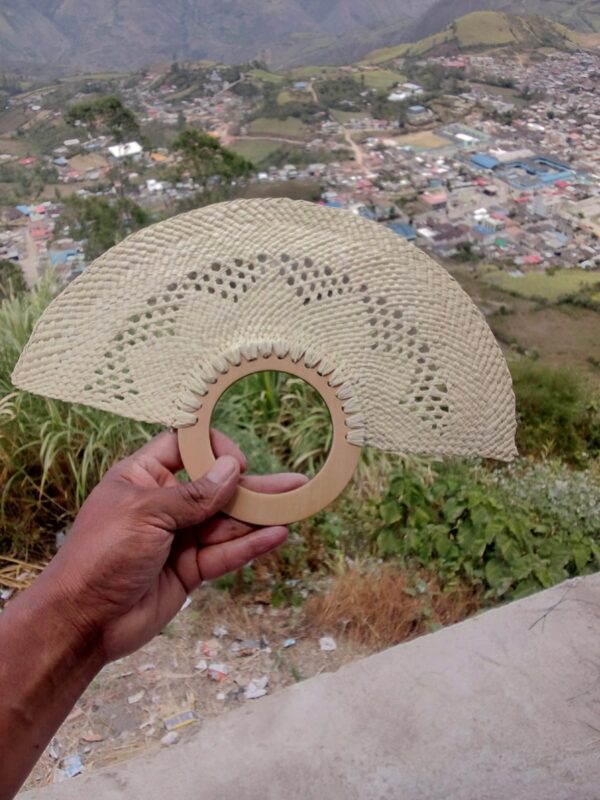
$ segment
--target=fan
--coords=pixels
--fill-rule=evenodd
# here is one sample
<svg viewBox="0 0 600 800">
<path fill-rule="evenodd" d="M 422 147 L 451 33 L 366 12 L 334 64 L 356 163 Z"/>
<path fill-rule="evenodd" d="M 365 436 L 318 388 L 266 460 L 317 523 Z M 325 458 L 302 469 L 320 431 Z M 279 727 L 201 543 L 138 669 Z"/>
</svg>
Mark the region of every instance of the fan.
<svg viewBox="0 0 600 800">
<path fill-rule="evenodd" d="M 14 385 L 32 392 L 178 428 L 182 457 L 192 479 L 207 471 L 214 459 L 208 436 L 211 412 L 223 391 L 242 376 L 264 370 L 278 370 L 298 375 L 313 385 L 326 400 L 333 422 L 333 445 L 323 471 L 305 486 L 283 495 L 257 495 L 240 487 L 229 509 L 232 516 L 259 524 L 287 523 L 312 514 L 335 498 L 353 474 L 363 444 L 394 452 L 486 457 L 509 461 L 515 454 L 515 406 L 510 375 L 502 354 L 482 315 L 446 270 L 390 230 L 348 212 L 285 198 L 221 203 L 183 214 L 135 233 L 99 258 L 54 300 L 39 321 L 13 373 Z"/>
</svg>

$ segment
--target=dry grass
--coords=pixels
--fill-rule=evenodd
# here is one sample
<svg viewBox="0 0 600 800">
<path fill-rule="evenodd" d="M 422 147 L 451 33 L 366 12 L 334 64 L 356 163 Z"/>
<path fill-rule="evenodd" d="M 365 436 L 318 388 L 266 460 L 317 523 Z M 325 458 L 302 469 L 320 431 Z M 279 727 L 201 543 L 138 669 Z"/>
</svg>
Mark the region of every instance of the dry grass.
<svg viewBox="0 0 600 800">
<path fill-rule="evenodd" d="M 355 567 L 346 570 L 336 578 L 329 591 L 308 601 L 305 607 L 307 624 L 317 630 L 338 634 L 342 633 L 354 642 L 373 650 L 384 649 L 446 625 L 455 623 L 475 613 L 480 607 L 480 599 L 474 592 L 461 587 L 442 590 L 435 579 L 410 575 L 396 566 L 378 566 L 366 570 Z"/>
<path fill-rule="evenodd" d="M 44 568 L 45 564 L 30 563 L 4 555 L 0 555 L 0 588 L 15 590 L 19 591 L 28 588 L 35 579 Z"/>
</svg>

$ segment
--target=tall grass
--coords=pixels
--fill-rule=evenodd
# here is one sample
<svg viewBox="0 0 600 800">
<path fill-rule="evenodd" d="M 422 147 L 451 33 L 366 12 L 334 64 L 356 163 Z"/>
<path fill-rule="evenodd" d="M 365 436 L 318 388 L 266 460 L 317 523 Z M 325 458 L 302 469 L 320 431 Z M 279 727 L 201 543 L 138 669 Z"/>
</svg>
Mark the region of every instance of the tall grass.
<svg viewBox="0 0 600 800">
<path fill-rule="evenodd" d="M 239 442 L 248 457 L 251 470 L 260 473 L 282 468 L 303 472 L 310 476 L 315 475 L 322 466 L 331 446 L 332 430 L 330 415 L 324 402 L 317 392 L 303 381 L 285 373 L 268 371 L 253 375 L 238 382 L 227 391 L 217 406 L 213 420 L 214 425 Z"/>
<path fill-rule="evenodd" d="M 27 557 L 45 553 L 54 540 L 54 534 L 64 528 L 73 519 L 86 496 L 108 468 L 117 460 L 149 439 L 152 433 L 152 427 L 86 407 L 62 403 L 14 389 L 10 380 L 12 369 L 36 321 L 56 292 L 51 283 L 44 283 L 34 292 L 5 300 L 0 307 L 0 548 L 2 552 L 13 552 Z"/>
<path fill-rule="evenodd" d="M 45 553 L 53 545 L 55 533 L 69 525 L 89 492 L 113 463 L 140 446 L 151 437 L 157 428 L 80 405 L 67 404 L 16 390 L 11 384 L 10 375 L 35 323 L 58 290 L 50 283 L 43 283 L 35 291 L 5 300 L 0 306 L 0 551 L 27 556 Z M 303 471 L 312 476 L 321 468 L 330 448 L 332 432 L 328 410 L 316 391 L 299 379 L 282 373 L 266 372 L 246 378 L 230 388 L 217 407 L 213 423 L 237 441 L 248 456 L 252 471 L 263 473 L 284 469 Z"/>
</svg>

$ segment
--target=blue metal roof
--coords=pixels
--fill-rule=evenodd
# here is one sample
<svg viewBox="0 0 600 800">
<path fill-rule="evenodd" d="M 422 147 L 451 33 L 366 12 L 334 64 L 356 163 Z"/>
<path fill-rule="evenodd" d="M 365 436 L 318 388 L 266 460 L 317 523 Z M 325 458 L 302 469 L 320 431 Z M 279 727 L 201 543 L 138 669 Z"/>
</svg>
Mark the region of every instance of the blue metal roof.
<svg viewBox="0 0 600 800">
<path fill-rule="evenodd" d="M 390 222 L 387 226 L 391 231 L 397 234 L 410 241 L 416 239 L 416 232 L 414 228 L 407 223 L 397 222 Z"/>
<path fill-rule="evenodd" d="M 473 164 L 479 167 L 486 169 L 493 169 L 498 166 L 499 163 L 497 159 L 484 153 L 477 153 L 470 158 Z"/>
</svg>

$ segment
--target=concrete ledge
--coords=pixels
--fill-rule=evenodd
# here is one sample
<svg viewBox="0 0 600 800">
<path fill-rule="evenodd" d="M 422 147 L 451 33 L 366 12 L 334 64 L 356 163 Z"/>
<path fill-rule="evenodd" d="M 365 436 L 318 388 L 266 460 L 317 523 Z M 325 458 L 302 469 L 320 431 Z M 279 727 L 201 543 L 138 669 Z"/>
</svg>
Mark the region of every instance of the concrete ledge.
<svg viewBox="0 0 600 800">
<path fill-rule="evenodd" d="M 570 581 L 539 594 L 347 666 L 335 674 L 322 675 L 204 724 L 195 737 L 179 745 L 45 789 L 20 795 L 25 800 L 166 800 L 217 800 L 221 798 L 240 800 L 392 800 L 598 800 L 600 796 L 600 575 Z"/>
</svg>

